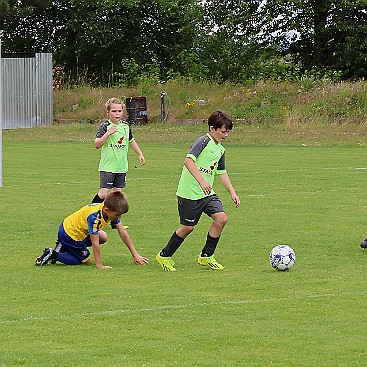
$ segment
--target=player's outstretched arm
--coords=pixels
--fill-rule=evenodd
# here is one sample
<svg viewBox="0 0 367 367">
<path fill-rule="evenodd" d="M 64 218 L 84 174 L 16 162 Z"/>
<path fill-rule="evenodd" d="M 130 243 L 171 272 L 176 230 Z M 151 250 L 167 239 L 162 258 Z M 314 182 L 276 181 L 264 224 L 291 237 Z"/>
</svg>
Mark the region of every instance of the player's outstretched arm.
<svg viewBox="0 0 367 367">
<path fill-rule="evenodd" d="M 228 174 L 226 173 L 222 174 L 220 174 L 219 177 L 223 185 L 230 194 L 233 202 L 234 202 L 236 208 L 239 207 L 240 203 L 240 199 L 236 193 L 231 182 Z"/>
<path fill-rule="evenodd" d="M 144 265 L 148 264 L 149 261 L 150 260 L 140 255 L 139 254 L 135 248 L 128 233 L 121 222 L 120 222 L 115 225 L 123 242 L 129 250 L 133 258 L 135 264 L 140 265 Z"/>
<path fill-rule="evenodd" d="M 101 269 L 107 269 L 112 267 L 103 265 L 100 252 L 100 247 L 99 238 L 98 234 L 90 234 L 90 236 L 92 244 L 92 248 L 95 262 L 97 267 Z"/>
<path fill-rule="evenodd" d="M 130 146 L 138 156 L 139 158 L 140 164 L 143 165 L 145 164 L 145 158 L 140 148 L 135 140 L 134 140 L 130 142 Z"/>
</svg>

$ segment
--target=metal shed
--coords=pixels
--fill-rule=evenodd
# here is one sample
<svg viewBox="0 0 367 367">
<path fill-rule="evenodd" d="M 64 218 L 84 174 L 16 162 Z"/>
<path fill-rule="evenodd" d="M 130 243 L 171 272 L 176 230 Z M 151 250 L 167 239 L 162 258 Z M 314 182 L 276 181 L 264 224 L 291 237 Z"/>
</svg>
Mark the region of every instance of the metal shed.
<svg viewBox="0 0 367 367">
<path fill-rule="evenodd" d="M 36 126 L 51 125 L 53 121 L 52 77 L 52 53 L 37 53 L 33 54 L 2 54 L 2 89 L 2 129 L 29 128 Z"/>
</svg>

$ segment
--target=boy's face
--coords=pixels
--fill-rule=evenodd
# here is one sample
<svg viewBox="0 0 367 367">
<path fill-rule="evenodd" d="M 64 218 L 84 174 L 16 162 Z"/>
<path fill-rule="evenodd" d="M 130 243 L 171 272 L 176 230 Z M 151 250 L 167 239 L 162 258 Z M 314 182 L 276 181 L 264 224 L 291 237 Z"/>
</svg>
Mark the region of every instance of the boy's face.
<svg viewBox="0 0 367 367">
<path fill-rule="evenodd" d="M 117 123 L 122 119 L 123 113 L 123 106 L 120 104 L 111 104 L 111 108 L 110 109 L 107 113 L 107 115 L 112 122 L 116 124 Z"/>
<path fill-rule="evenodd" d="M 112 212 L 110 211 L 107 213 L 109 218 L 111 219 L 109 220 L 114 220 L 121 219 L 121 217 L 122 213 L 120 212 Z"/>
<path fill-rule="evenodd" d="M 107 207 L 106 209 L 106 213 L 109 220 L 119 220 L 121 218 L 122 214 L 121 212 L 110 211 Z"/>
<path fill-rule="evenodd" d="M 210 132 L 209 132 L 212 138 L 218 143 L 218 142 L 222 142 L 228 137 L 230 129 L 229 131 L 226 126 L 227 125 L 222 125 L 221 128 L 216 129 L 215 130 L 213 126 L 210 126 Z"/>
</svg>

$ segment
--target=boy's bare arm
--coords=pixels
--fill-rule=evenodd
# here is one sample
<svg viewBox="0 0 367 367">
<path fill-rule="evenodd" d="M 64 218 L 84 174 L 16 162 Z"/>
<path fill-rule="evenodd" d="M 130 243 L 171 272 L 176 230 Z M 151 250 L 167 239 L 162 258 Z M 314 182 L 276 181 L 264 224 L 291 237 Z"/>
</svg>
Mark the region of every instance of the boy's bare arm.
<svg viewBox="0 0 367 367">
<path fill-rule="evenodd" d="M 117 229 L 122 240 L 130 252 L 133 257 L 134 263 L 138 265 L 143 265 L 148 264 L 149 260 L 146 258 L 140 255 L 139 254 L 135 248 L 128 233 L 123 226 L 124 225 L 120 222 L 116 224 L 115 223 L 116 230 Z"/>
<path fill-rule="evenodd" d="M 130 142 L 130 146 L 138 156 L 139 158 L 140 164 L 143 165 L 145 164 L 145 158 L 140 148 L 135 140 L 133 140 Z"/>
<path fill-rule="evenodd" d="M 236 193 L 231 182 L 228 174 L 226 173 L 222 174 L 220 174 L 219 177 L 223 185 L 230 194 L 233 202 L 237 208 L 240 204 L 240 199 Z"/>
<path fill-rule="evenodd" d="M 185 157 L 184 164 L 193 177 L 194 177 L 201 187 L 205 194 L 209 195 L 212 189 L 211 185 L 203 178 L 197 168 L 193 159 L 189 157 Z"/>
<path fill-rule="evenodd" d="M 102 262 L 100 251 L 100 247 L 99 238 L 98 234 L 90 234 L 90 240 L 91 238 L 93 252 L 94 258 L 96 265 L 96 267 L 103 269 L 107 269 L 112 267 L 110 266 L 104 266 Z"/>
<path fill-rule="evenodd" d="M 110 135 L 111 135 L 117 131 L 117 127 L 116 126 L 112 126 L 102 137 L 98 138 L 95 139 L 95 148 L 98 149 L 102 147 L 105 143 Z"/>
</svg>

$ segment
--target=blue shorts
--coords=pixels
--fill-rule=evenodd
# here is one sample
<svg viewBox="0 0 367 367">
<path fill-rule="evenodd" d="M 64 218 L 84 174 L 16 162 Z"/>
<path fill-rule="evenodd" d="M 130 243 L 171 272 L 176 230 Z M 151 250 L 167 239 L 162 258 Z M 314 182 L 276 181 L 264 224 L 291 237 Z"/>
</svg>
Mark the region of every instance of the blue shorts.
<svg viewBox="0 0 367 367">
<path fill-rule="evenodd" d="M 89 234 L 83 241 L 76 241 L 69 236 L 65 231 L 62 223 L 59 228 L 58 235 L 58 240 L 62 245 L 61 250 L 60 248 L 60 253 L 67 253 L 72 255 L 78 259 L 83 263 L 87 261 L 90 257 L 90 253 L 87 247 L 91 247 L 91 242 Z"/>
</svg>

